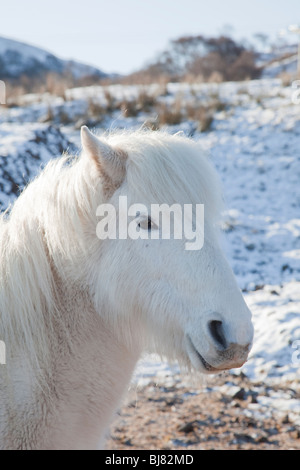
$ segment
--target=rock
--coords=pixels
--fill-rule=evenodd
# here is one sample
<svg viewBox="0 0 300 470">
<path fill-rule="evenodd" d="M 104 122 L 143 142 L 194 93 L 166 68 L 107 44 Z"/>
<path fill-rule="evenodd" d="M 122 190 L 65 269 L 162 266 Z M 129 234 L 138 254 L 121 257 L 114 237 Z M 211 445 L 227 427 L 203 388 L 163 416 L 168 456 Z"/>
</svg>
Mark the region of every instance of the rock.
<svg viewBox="0 0 300 470">
<path fill-rule="evenodd" d="M 288 414 L 282 419 L 281 423 L 282 421 L 282 424 L 289 424 L 290 422 L 289 415 Z"/>
<path fill-rule="evenodd" d="M 193 432 L 195 428 L 195 421 L 191 421 L 186 423 L 181 426 L 179 426 L 178 431 L 181 432 L 188 434 L 189 433 Z"/>
<path fill-rule="evenodd" d="M 241 388 L 239 391 L 234 394 L 232 398 L 234 399 L 241 400 L 246 400 L 247 398 L 247 394 L 244 388 Z"/>
</svg>

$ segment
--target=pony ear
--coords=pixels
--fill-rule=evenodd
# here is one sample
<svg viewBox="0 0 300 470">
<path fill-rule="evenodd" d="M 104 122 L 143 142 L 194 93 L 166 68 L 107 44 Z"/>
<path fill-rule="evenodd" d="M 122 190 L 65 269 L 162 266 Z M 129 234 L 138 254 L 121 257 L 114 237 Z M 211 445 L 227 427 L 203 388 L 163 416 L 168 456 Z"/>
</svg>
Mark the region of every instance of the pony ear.
<svg viewBox="0 0 300 470">
<path fill-rule="evenodd" d="M 120 186 L 124 179 L 126 171 L 126 167 L 125 165 L 127 157 L 126 153 L 120 150 L 114 148 L 103 142 L 90 132 L 87 126 L 83 126 L 81 129 L 81 141 L 84 154 L 94 162 L 104 180 L 104 189 L 109 190 L 115 190 Z"/>
</svg>

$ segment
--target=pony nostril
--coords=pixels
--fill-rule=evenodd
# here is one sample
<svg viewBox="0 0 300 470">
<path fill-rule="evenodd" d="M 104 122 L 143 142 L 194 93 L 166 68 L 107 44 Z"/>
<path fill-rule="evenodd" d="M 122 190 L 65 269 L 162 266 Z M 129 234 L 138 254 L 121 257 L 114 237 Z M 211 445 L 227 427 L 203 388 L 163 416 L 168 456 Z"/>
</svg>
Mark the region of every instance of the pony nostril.
<svg viewBox="0 0 300 470">
<path fill-rule="evenodd" d="M 221 346 L 223 350 L 227 348 L 227 344 L 223 330 L 222 321 L 216 320 L 214 320 L 209 322 L 209 330 L 212 337 L 219 347 Z"/>
</svg>

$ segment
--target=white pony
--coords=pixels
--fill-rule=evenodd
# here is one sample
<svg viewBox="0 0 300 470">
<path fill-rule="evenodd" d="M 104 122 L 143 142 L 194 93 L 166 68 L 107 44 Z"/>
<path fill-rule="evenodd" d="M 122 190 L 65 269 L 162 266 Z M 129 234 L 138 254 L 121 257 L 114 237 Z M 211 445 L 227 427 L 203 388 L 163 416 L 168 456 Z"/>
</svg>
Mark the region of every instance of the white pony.
<svg viewBox="0 0 300 470">
<path fill-rule="evenodd" d="M 0 339 L 6 345 L 6 365 L 0 365 L 0 449 L 97 449 L 103 445 L 106 430 L 127 386 L 142 350 L 155 351 L 202 373 L 214 373 L 234 367 L 239 367 L 246 361 L 253 338 L 251 315 L 219 246 L 217 224 L 220 206 L 220 186 L 211 165 L 196 143 L 181 135 L 172 136 L 158 132 L 116 133 L 100 140 L 83 127 L 82 132 L 82 155 L 78 158 L 63 157 L 49 163 L 41 175 L 28 186 L 16 202 L 9 214 L 4 214 L 0 220 Z M 117 208 L 119 195 L 127 195 L 129 204 L 140 202 L 148 206 L 153 203 L 205 204 L 205 244 L 199 252 L 184 250 L 184 240 L 142 239 L 99 239 L 96 235 L 97 207 L 107 201 Z M 149 231 L 161 229 L 139 215 L 139 229 Z"/>
</svg>

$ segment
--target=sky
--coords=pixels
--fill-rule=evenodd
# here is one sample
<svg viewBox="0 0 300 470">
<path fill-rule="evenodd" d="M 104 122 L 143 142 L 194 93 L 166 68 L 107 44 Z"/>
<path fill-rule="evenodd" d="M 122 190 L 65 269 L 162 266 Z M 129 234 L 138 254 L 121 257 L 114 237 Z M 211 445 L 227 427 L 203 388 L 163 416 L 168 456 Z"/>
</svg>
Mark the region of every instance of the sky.
<svg viewBox="0 0 300 470">
<path fill-rule="evenodd" d="M 185 35 L 199 34 L 213 36 L 229 30 L 228 25 L 232 27 L 232 35 L 237 39 L 245 38 L 251 40 L 254 33 L 262 32 L 275 39 L 279 31 L 291 24 L 300 23 L 300 0 L 253 0 L 249 1 L 235 0 L 75 0 L 0 0 L 0 36 L 23 41 L 46 49 L 63 59 L 73 59 L 96 66 L 106 72 L 130 73 L 140 68 L 167 47 L 169 40 Z"/>
</svg>

